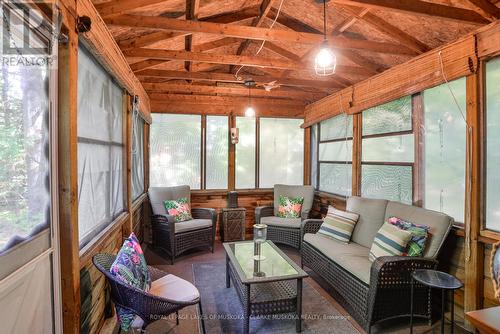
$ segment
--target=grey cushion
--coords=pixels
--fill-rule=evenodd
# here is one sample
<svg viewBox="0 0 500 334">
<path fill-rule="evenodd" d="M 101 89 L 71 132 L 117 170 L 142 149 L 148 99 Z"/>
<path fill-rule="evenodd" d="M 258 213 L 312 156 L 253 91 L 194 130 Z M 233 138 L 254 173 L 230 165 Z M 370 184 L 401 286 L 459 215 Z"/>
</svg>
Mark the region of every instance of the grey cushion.
<svg viewBox="0 0 500 334">
<path fill-rule="evenodd" d="M 279 204 L 279 196 L 293 197 L 297 197 L 299 196 L 304 198 L 302 206 L 302 211 L 311 209 L 313 204 L 314 196 L 314 188 L 311 186 L 287 185 L 280 184 L 276 184 L 274 187 L 274 215 L 276 216 L 278 212 Z"/>
<path fill-rule="evenodd" d="M 301 219 L 299 218 L 282 218 L 273 216 L 270 216 L 266 217 L 262 217 L 260 221 L 263 224 L 277 226 L 295 228 L 299 229 L 301 225 Z"/>
<path fill-rule="evenodd" d="M 384 222 L 386 208 L 388 201 L 380 199 L 371 199 L 354 196 L 349 198 L 348 197 L 346 208 L 347 211 L 356 213 L 360 215 L 359 219 L 354 229 L 351 240 L 359 245 L 370 248 L 377 232 L 383 224 Z"/>
<path fill-rule="evenodd" d="M 186 221 L 180 222 L 175 223 L 175 233 L 180 233 L 188 231 L 191 231 L 203 228 L 211 227 L 212 225 L 212 220 L 208 219 L 194 219 Z"/>
<path fill-rule="evenodd" d="M 368 258 L 370 249 L 362 246 L 353 242 L 347 244 L 319 234 L 312 234 L 308 233 L 304 235 L 304 241 L 308 243 L 318 250 L 324 255 L 342 267 L 367 285 L 369 285 L 371 265 L 372 265 Z"/>
<path fill-rule="evenodd" d="M 426 225 L 430 227 L 429 233 L 431 238 L 427 241 L 423 256 L 432 258 L 436 257 L 443 240 L 447 235 L 453 223 L 453 219 L 449 216 L 443 213 L 391 201 L 388 203 L 385 218 L 396 217 L 412 223 Z"/>
<path fill-rule="evenodd" d="M 153 214 L 167 214 L 164 204 L 164 200 L 176 200 L 180 198 L 187 198 L 189 204 L 190 202 L 190 187 L 186 185 L 170 187 L 151 187 L 148 192 L 149 198 L 153 212 Z"/>
</svg>

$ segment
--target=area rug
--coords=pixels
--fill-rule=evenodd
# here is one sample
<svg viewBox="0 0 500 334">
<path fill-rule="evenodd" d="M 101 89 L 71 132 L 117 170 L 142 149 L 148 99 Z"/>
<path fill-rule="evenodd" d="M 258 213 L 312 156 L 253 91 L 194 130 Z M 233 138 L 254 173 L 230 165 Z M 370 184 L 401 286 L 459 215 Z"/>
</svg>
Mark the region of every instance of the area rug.
<svg viewBox="0 0 500 334">
<path fill-rule="evenodd" d="M 193 263 L 194 282 L 201 294 L 202 305 L 207 333 L 241 333 L 243 328 L 243 308 L 232 283 L 229 289 L 225 285 L 225 262 Z M 303 286 L 303 333 L 313 333 L 317 334 L 328 333 L 359 333 L 345 316 L 344 316 L 312 287 L 304 281 Z M 280 319 L 250 319 L 250 333 L 295 333 L 295 320 L 285 316 Z"/>
</svg>

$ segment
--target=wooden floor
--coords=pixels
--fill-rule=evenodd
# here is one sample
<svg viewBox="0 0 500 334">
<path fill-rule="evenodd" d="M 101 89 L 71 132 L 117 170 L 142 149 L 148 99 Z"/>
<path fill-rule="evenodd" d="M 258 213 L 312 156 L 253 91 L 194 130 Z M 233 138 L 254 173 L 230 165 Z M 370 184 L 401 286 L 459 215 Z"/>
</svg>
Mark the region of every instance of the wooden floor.
<svg viewBox="0 0 500 334">
<path fill-rule="evenodd" d="M 193 280 L 193 273 L 192 266 L 196 263 L 211 262 L 219 260 L 225 262 L 225 255 L 221 242 L 216 242 L 215 250 L 213 254 L 208 251 L 198 251 L 189 253 L 177 259 L 174 265 L 170 265 L 170 261 L 144 246 L 148 265 L 152 265 L 169 273 L 176 275 L 192 282 Z M 196 312 L 195 306 L 184 309 L 180 311 L 180 323 L 177 327 L 173 318 L 158 321 L 148 326 L 147 333 L 156 334 L 175 334 L 179 333 L 186 334 L 190 334 L 199 333 L 198 321 L 194 319 Z M 372 328 L 372 333 L 379 333 L 398 334 L 409 333 L 408 320 L 403 319 L 401 320 L 385 322 L 377 325 Z M 312 276 L 306 279 L 309 284 L 314 288 L 328 301 L 344 315 L 349 316 L 349 315 Z M 415 328 L 414 333 L 440 333 L 440 323 L 438 322 L 431 327 L 423 323 L 419 323 Z M 280 248 L 292 259 L 298 263 L 300 262 L 300 255 L 295 249 L 280 245 Z M 106 334 L 118 331 L 115 320 L 107 322 L 101 332 Z M 349 317 L 350 320 L 360 333 L 366 333 L 354 320 Z M 455 333 L 460 334 L 469 333 L 459 328 L 455 327 Z M 450 326 L 446 326 L 446 333 L 450 333 Z M 310 275 L 315 275 L 310 272 L 306 269 Z M 129 333 L 134 333 L 132 329 Z"/>
</svg>

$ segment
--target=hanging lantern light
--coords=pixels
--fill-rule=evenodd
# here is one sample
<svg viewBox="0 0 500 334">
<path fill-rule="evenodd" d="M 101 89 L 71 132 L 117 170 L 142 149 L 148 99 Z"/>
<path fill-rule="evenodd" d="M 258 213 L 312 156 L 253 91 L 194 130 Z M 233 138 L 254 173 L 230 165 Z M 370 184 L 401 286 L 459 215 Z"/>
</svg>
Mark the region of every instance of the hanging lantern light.
<svg viewBox="0 0 500 334">
<path fill-rule="evenodd" d="M 245 86 L 248 87 L 248 93 L 249 91 L 248 100 L 248 104 L 246 109 L 245 110 L 245 116 L 248 117 L 255 117 L 256 112 L 255 111 L 251 104 L 251 88 L 255 86 L 256 84 L 254 80 L 250 79 L 246 80 L 245 81 Z"/>
<path fill-rule="evenodd" d="M 326 12 L 326 2 L 329 0 L 316 0 L 323 3 L 324 21 L 324 40 L 318 53 L 315 58 L 315 71 L 318 76 L 327 76 L 331 75 L 335 73 L 336 65 L 336 56 L 330 48 L 328 44 L 327 36 L 326 19 L 327 21 Z"/>
</svg>

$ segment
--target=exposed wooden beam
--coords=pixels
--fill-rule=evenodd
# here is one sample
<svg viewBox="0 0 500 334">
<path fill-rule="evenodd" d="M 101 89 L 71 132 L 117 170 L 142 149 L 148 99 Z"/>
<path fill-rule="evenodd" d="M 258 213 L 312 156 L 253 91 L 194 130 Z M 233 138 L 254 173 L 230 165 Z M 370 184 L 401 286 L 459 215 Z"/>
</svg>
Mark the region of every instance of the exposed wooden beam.
<svg viewBox="0 0 500 334">
<path fill-rule="evenodd" d="M 306 69 L 307 65 L 299 61 L 287 59 L 283 59 L 265 58 L 256 56 L 252 56 L 205 53 L 168 50 L 149 49 L 140 48 L 125 50 L 124 54 L 129 57 L 142 57 L 151 59 L 166 60 L 179 60 L 231 65 L 241 65 L 253 67 L 257 67 L 272 68 L 288 70 L 295 70 Z M 369 75 L 373 73 L 361 67 L 337 65 L 337 73 L 343 73 L 363 75 Z"/>
<path fill-rule="evenodd" d="M 152 101 L 152 112 L 159 113 L 168 113 L 212 115 L 244 116 L 244 112 L 247 102 L 246 104 L 240 103 L 224 103 L 217 104 L 213 103 L 207 104 L 192 103 L 188 102 L 175 100 L 162 99 Z M 252 102 L 258 116 L 296 118 L 303 118 L 304 112 L 304 107 L 299 105 L 295 106 L 267 105 L 260 105 L 262 104 Z"/>
<path fill-rule="evenodd" d="M 253 20 L 251 26 L 256 27 L 260 27 L 269 13 L 273 5 L 276 0 L 263 0 L 260 7 L 260 12 L 259 16 L 254 19 Z M 248 39 L 243 42 L 240 45 L 237 51 L 236 55 L 241 55 L 247 50 L 250 45 L 252 41 L 251 39 Z"/>
<path fill-rule="evenodd" d="M 196 21 L 198 17 L 199 6 L 200 4 L 200 0 L 186 0 L 186 20 L 192 20 Z M 192 34 L 188 34 L 190 35 L 185 36 L 185 51 L 190 52 L 192 51 L 193 38 Z M 191 71 L 191 64 L 193 64 L 189 61 L 185 61 L 185 68 L 187 71 Z"/>
<path fill-rule="evenodd" d="M 334 34 L 337 33 L 342 33 L 347 30 L 353 25 L 357 22 L 359 17 L 362 17 L 368 13 L 370 9 L 368 8 L 360 8 L 356 16 L 352 16 L 346 19 L 338 25 L 336 27 L 334 30 Z"/>
<path fill-rule="evenodd" d="M 158 42 L 168 40 L 175 37 L 188 35 L 188 33 L 183 33 L 167 31 L 157 31 L 151 33 L 118 41 L 119 46 L 123 49 L 134 47 L 145 47 Z M 200 21 L 204 21 L 218 23 L 232 23 L 252 18 L 258 15 L 258 7 L 248 7 L 238 11 L 225 12 L 219 14 L 197 19 Z"/>
<path fill-rule="evenodd" d="M 147 92 L 164 93 L 175 93 L 208 94 L 216 94 L 240 96 L 248 97 L 248 88 L 243 86 L 239 87 L 231 87 L 207 85 L 193 85 L 181 84 L 159 83 L 142 83 Z M 325 94 L 321 94 L 280 88 L 274 89 L 270 91 L 260 88 L 254 88 L 251 93 L 253 97 L 281 98 L 286 99 L 315 101 L 325 96 Z"/>
<path fill-rule="evenodd" d="M 500 8 L 499 8 L 488 0 L 468 0 L 468 1 L 475 9 L 475 11 L 485 18 L 491 21 L 496 21 L 494 20 L 500 19 Z"/>
<path fill-rule="evenodd" d="M 196 45 L 193 45 L 193 51 L 196 52 L 203 52 L 221 47 L 227 46 L 239 42 L 240 40 L 236 38 L 226 37 L 227 38 L 223 38 L 208 42 Z"/>
<path fill-rule="evenodd" d="M 251 78 L 259 84 L 267 83 L 275 80 L 279 80 L 280 84 L 285 86 L 302 87 L 309 87 L 333 89 L 342 88 L 337 83 L 325 80 L 315 80 L 293 79 L 292 78 L 282 79 L 270 76 L 254 75 L 249 75 L 243 74 L 238 78 L 231 74 L 226 73 L 206 72 L 196 72 L 174 71 L 149 69 L 138 74 L 141 78 L 148 77 L 183 80 L 194 80 L 201 81 L 243 83 L 245 78 Z"/>
<path fill-rule="evenodd" d="M 213 96 L 201 95 L 194 95 L 155 93 L 148 94 L 152 100 L 160 101 L 163 100 L 176 101 L 180 103 L 184 102 L 188 103 L 207 104 L 229 104 L 231 103 L 244 105 L 248 105 L 248 96 L 242 97 Z M 252 97 L 252 103 L 263 105 L 287 107 L 305 107 L 305 103 L 298 101 L 280 99 L 264 98 Z"/>
<path fill-rule="evenodd" d="M 345 6 L 342 8 L 354 17 L 355 17 L 359 20 L 364 22 L 393 39 L 412 50 L 420 54 L 430 50 L 428 46 L 417 39 L 416 38 L 384 20 L 375 14 L 366 12 L 363 16 L 359 14 L 355 7 Z M 360 12 L 363 13 L 364 11 Z"/>
<path fill-rule="evenodd" d="M 183 33 L 163 31 L 158 31 L 156 32 L 150 33 L 143 35 L 129 38 L 124 40 L 118 41 L 119 47 L 123 50 L 133 48 L 146 47 L 158 42 L 171 40 L 180 37 L 188 35 L 187 33 Z"/>
<path fill-rule="evenodd" d="M 137 73 L 150 68 L 169 62 L 165 60 L 153 59 L 147 59 L 145 60 L 130 64 L 130 67 L 134 73 Z"/>
<path fill-rule="evenodd" d="M 313 33 L 307 33 L 277 29 L 271 30 L 263 28 L 228 24 L 224 24 L 208 22 L 182 20 L 159 17 L 130 15 L 120 15 L 122 16 L 112 17 L 105 20 L 108 24 L 112 25 L 152 29 L 159 29 L 190 33 L 205 33 L 237 38 L 288 42 L 310 44 L 320 44 L 324 38 L 321 34 Z M 388 43 L 375 42 L 366 40 L 351 39 L 341 36 L 328 36 L 329 41 L 337 48 L 358 49 L 382 53 L 405 54 L 414 55 L 414 51 L 403 48 L 399 45 Z"/>
<path fill-rule="evenodd" d="M 135 9 L 164 2 L 164 0 L 112 0 L 104 3 L 96 4 L 95 6 L 102 18 L 111 17 L 109 16 L 123 14 Z"/>
<path fill-rule="evenodd" d="M 466 9 L 418 0 L 407 1 L 391 0 L 332 0 L 334 3 L 346 5 L 350 5 L 385 10 L 389 10 L 406 14 L 424 16 L 434 18 L 438 18 L 476 24 L 486 24 L 490 22 L 474 11 Z"/>
</svg>

